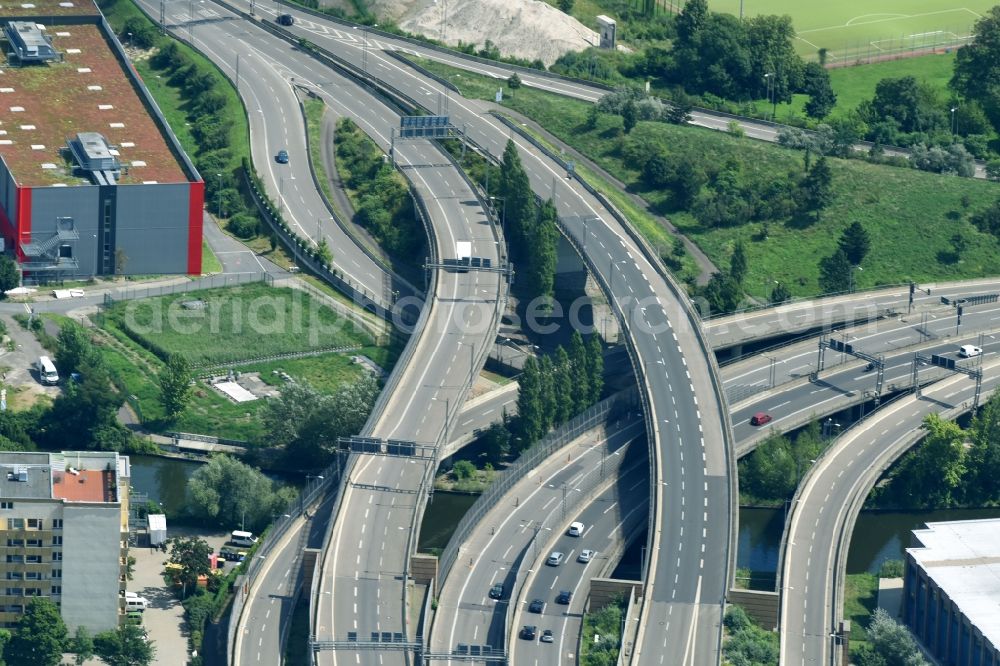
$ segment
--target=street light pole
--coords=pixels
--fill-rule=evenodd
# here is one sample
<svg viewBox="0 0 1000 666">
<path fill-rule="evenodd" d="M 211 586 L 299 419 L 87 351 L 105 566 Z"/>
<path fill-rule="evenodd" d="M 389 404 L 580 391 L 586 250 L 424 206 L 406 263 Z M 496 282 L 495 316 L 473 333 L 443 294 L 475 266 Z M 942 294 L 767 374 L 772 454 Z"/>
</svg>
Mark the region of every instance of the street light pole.
<svg viewBox="0 0 1000 666">
<path fill-rule="evenodd" d="M 958 107 L 950 107 L 951 119 L 951 132 L 953 136 L 956 131 L 956 126 L 955 121 L 956 117 L 955 114 Z"/>
<path fill-rule="evenodd" d="M 217 176 L 219 180 L 218 186 L 217 199 L 217 210 L 216 212 L 218 217 L 222 217 L 221 199 L 222 191 L 222 174 L 218 172 Z"/>
</svg>

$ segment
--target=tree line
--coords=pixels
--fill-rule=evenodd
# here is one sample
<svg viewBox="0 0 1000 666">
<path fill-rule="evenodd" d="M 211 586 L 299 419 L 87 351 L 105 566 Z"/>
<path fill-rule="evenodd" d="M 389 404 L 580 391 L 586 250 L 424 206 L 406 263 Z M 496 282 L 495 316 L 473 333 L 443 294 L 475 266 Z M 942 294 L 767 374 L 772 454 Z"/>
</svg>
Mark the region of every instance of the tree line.
<svg viewBox="0 0 1000 666">
<path fill-rule="evenodd" d="M 518 452 L 543 437 L 549 430 L 560 425 L 599 400 L 603 389 L 603 348 L 600 338 L 596 333 L 589 336 L 586 342 L 578 331 L 573 332 L 568 351 L 560 345 L 553 356 L 543 356 L 539 362 L 533 357 L 528 358 L 519 377 L 518 408 Z"/>
<path fill-rule="evenodd" d="M 40 597 L 28 603 L 14 630 L 0 629 L 0 666 L 57 666 L 63 663 L 63 652 L 73 653 L 75 663 L 81 665 L 94 656 L 110 666 L 147 666 L 152 663 L 157 651 L 155 643 L 147 640 L 141 626 L 129 624 L 91 636 L 85 627 L 79 626 L 71 636 L 56 604 L 50 598 Z"/>
<path fill-rule="evenodd" d="M 1000 500 L 1000 394 L 994 394 L 981 408 L 968 427 L 963 429 L 958 423 L 943 420 L 935 413 L 924 418 L 925 438 L 901 458 L 887 474 L 884 482 L 879 484 L 868 501 L 878 507 L 936 508 L 996 506 Z"/>
<path fill-rule="evenodd" d="M 510 250 L 510 256 L 516 268 L 517 276 L 513 288 L 515 292 L 523 297 L 532 298 L 536 297 L 549 298 L 553 296 L 558 241 L 557 214 L 554 203 L 550 200 L 538 204 L 514 142 L 509 140 L 504 150 L 500 172 L 499 192 L 502 198 L 501 220 Z"/>
</svg>

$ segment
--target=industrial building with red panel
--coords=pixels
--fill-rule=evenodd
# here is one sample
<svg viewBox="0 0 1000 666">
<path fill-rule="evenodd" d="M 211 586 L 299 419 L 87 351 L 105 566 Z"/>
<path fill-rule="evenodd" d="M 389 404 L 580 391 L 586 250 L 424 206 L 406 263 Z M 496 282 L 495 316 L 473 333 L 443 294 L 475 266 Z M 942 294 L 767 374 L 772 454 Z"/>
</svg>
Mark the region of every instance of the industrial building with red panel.
<svg viewBox="0 0 1000 666">
<path fill-rule="evenodd" d="M 37 0 L 29 4 L 0 7 L 0 17 L 7 60 L 0 68 L 0 226 L 6 251 L 17 259 L 28 282 L 119 274 L 197 274 L 201 273 L 204 184 L 133 69 L 112 30 L 90 0 Z"/>
</svg>

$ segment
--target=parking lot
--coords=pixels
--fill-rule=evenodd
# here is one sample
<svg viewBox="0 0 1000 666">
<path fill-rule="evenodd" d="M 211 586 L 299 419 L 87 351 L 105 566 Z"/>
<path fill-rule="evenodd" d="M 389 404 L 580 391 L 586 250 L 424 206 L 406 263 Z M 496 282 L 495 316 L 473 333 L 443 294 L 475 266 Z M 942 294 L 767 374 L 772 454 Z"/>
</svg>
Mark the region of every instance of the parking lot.
<svg viewBox="0 0 1000 666">
<path fill-rule="evenodd" d="M 183 630 L 183 608 L 177 596 L 164 583 L 162 572 L 169 553 L 136 546 L 129 551 L 136 559 L 134 579 L 128 583 L 128 591 L 135 592 L 149 600 L 149 607 L 143 614 L 143 623 L 156 647 L 156 657 L 152 663 L 157 666 L 178 666 L 186 663 L 188 658 L 188 633 Z M 226 541 L 229 535 L 222 532 L 208 532 L 191 528 L 173 528 L 168 526 L 168 536 L 197 536 L 208 542 L 216 553 Z M 234 565 L 227 562 L 227 568 Z"/>
</svg>

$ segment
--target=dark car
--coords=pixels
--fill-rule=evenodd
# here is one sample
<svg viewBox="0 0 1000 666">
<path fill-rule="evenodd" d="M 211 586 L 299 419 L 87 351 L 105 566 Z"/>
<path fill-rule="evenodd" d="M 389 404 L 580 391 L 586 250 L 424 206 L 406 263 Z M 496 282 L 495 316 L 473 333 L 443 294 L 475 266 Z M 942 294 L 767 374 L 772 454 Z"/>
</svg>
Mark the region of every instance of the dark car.
<svg viewBox="0 0 1000 666">
<path fill-rule="evenodd" d="M 537 634 L 537 627 L 533 625 L 524 625 L 520 632 L 520 638 L 528 640 L 534 640 Z"/>
<path fill-rule="evenodd" d="M 751 425 L 758 426 L 763 425 L 772 421 L 772 416 L 765 412 L 757 412 L 751 419 Z"/>
<path fill-rule="evenodd" d="M 560 591 L 557 597 L 556 602 L 560 604 L 567 605 L 569 604 L 571 600 L 573 595 L 571 591 L 565 590 Z"/>
<path fill-rule="evenodd" d="M 276 19 L 277 23 L 283 26 L 290 26 L 294 24 L 294 17 L 289 14 L 281 14 Z"/>
<path fill-rule="evenodd" d="M 535 598 L 529 605 L 529 612 L 536 613 L 542 613 L 544 608 L 544 600 Z"/>
<path fill-rule="evenodd" d="M 277 154 L 275 158 L 276 162 L 282 164 L 286 164 L 289 162 L 289 158 L 288 154 L 286 150 L 280 150 Z"/>
<path fill-rule="evenodd" d="M 501 600 L 503 596 L 504 589 L 502 584 L 496 584 L 491 587 L 489 593 L 489 597 L 492 599 Z"/>
<path fill-rule="evenodd" d="M 241 551 L 229 546 L 223 546 L 220 550 L 220 554 L 221 558 L 227 561 L 241 562 L 246 558 L 246 551 Z"/>
</svg>

